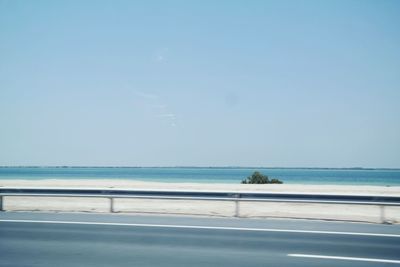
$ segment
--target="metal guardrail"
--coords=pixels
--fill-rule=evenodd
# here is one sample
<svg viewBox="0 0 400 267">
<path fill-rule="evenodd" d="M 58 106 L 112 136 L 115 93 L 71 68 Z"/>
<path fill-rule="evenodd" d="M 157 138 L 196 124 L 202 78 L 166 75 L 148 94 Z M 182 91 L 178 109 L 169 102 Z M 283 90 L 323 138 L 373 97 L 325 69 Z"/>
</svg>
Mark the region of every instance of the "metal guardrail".
<svg viewBox="0 0 400 267">
<path fill-rule="evenodd" d="M 385 206 L 400 206 L 400 197 L 388 196 L 339 195 L 321 194 L 272 193 L 229 192 L 180 191 L 160 190 L 133 190 L 111 189 L 83 189 L 61 188 L 9 188 L 5 187 L 0 189 L 0 211 L 4 211 L 3 197 L 10 196 L 47 197 L 79 197 L 106 198 L 110 200 L 110 212 L 115 212 L 114 207 L 114 199 L 119 198 L 154 199 L 185 200 L 227 201 L 235 201 L 235 216 L 240 218 L 240 202 L 271 202 L 294 203 L 332 204 L 369 205 L 379 206 L 381 221 L 386 223 L 385 216 Z"/>
</svg>

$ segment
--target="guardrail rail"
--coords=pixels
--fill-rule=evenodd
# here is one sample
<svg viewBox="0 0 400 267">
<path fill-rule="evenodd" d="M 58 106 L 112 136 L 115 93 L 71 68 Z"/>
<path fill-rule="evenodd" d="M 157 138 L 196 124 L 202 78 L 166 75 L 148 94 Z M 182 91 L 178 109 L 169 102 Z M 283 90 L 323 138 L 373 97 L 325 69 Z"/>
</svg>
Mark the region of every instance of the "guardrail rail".
<svg viewBox="0 0 400 267">
<path fill-rule="evenodd" d="M 134 190 L 112 189 L 83 189 L 61 188 L 12 188 L 4 187 L 0 189 L 0 211 L 4 211 L 4 197 L 11 196 L 46 197 L 80 197 L 103 198 L 109 199 L 110 206 L 109 211 L 114 213 L 114 199 L 123 198 L 150 199 L 187 200 L 222 201 L 235 201 L 235 216 L 240 218 L 240 202 L 270 202 L 293 203 L 330 204 L 367 205 L 380 206 L 380 218 L 382 223 L 387 222 L 385 218 L 385 206 L 400 206 L 400 197 L 390 196 L 341 195 L 319 194 L 276 193 L 262 193 L 240 192 L 181 191 L 159 190 Z"/>
</svg>

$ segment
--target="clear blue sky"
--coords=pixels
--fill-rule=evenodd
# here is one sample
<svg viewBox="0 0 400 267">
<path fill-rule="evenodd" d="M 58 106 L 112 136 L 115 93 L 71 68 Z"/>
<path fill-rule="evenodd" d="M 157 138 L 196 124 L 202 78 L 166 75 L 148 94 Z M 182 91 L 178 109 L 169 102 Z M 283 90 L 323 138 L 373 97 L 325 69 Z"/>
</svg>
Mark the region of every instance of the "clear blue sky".
<svg viewBox="0 0 400 267">
<path fill-rule="evenodd" d="M 400 167 L 400 1 L 105 1 L 0 1 L 0 165 L 84 165 L 163 166 L 189 165 L 204 166 L 239 166 Z"/>
</svg>

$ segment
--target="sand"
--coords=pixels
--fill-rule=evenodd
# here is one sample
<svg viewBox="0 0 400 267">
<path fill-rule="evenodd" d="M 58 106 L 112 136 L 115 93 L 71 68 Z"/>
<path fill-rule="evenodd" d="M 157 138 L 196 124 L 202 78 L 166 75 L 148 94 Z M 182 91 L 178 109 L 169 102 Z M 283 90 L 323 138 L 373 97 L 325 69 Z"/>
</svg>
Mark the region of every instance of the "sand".
<svg viewBox="0 0 400 267">
<path fill-rule="evenodd" d="M 92 188 L 141 189 L 204 191 L 257 192 L 303 193 L 318 194 L 367 195 L 400 196 L 400 186 L 361 186 L 339 185 L 302 185 L 282 184 L 260 185 L 224 184 L 178 183 L 167 183 L 124 180 L 0 180 L 0 187 L 35 187 Z M 372 222 L 381 222 L 381 208 L 376 206 L 288 203 L 265 203 L 243 202 L 240 205 L 240 216 L 250 218 L 254 217 L 261 218 L 297 218 Z M 230 201 L 226 202 L 212 201 L 162 200 L 126 199 L 115 199 L 114 208 L 116 212 L 131 213 L 144 213 L 217 216 L 233 216 L 235 212 L 235 203 Z M 65 211 L 110 212 L 110 200 L 102 198 L 61 198 L 39 197 L 4 197 L 4 207 L 7 210 Z M 385 220 L 395 223 L 400 222 L 400 207 L 385 207 Z"/>
</svg>

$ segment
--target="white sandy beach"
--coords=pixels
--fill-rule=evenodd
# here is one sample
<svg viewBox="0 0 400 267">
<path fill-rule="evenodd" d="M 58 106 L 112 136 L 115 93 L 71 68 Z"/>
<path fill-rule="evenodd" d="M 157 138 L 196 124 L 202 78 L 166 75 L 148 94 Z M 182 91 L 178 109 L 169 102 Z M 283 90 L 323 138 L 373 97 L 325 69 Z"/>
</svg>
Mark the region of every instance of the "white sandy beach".
<svg viewBox="0 0 400 267">
<path fill-rule="evenodd" d="M 58 179 L 38 180 L 0 180 L 0 186 L 5 187 L 61 187 L 84 188 L 108 188 L 131 189 L 150 189 L 173 190 L 191 190 L 214 191 L 225 191 L 244 192 L 242 191 L 256 192 L 309 193 L 335 194 L 366 195 L 400 196 L 400 186 L 374 186 L 352 185 L 310 185 L 288 184 L 227 184 L 183 183 L 173 183 L 151 182 L 132 180 L 102 180 L 98 179 L 94 180 L 87 179 L 65 180 Z"/>
<path fill-rule="evenodd" d="M 312 185 L 276 184 L 260 185 L 226 184 L 176 183 L 149 182 L 126 180 L 0 180 L 0 187 L 37 187 L 92 188 L 141 189 L 208 191 L 253 192 L 307 193 L 357 195 L 371 195 L 400 196 L 400 186 L 360 186 L 338 185 Z M 264 217 L 301 218 L 380 222 L 380 208 L 376 206 L 342 205 L 288 203 L 260 203 L 242 202 L 240 206 L 240 217 Z M 115 199 L 115 208 L 116 212 L 143 213 L 158 213 L 215 216 L 233 216 L 235 207 L 233 202 L 200 201 L 174 200 Z M 98 198 L 59 198 L 39 197 L 6 197 L 4 203 L 5 210 L 75 211 L 98 212 L 109 212 L 109 200 Z M 385 207 L 386 218 L 393 222 L 400 222 L 400 207 Z"/>
</svg>

